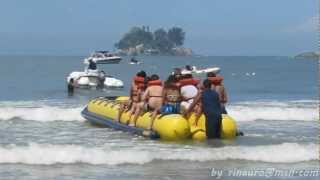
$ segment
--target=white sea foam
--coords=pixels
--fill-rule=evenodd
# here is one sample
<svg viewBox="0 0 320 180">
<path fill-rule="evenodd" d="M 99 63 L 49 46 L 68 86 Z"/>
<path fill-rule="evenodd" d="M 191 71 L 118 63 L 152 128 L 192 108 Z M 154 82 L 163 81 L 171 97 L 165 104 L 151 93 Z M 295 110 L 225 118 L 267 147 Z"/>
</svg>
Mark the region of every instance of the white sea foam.
<svg viewBox="0 0 320 180">
<path fill-rule="evenodd" d="M 316 101 L 304 100 L 294 101 L 286 102 L 276 101 L 262 102 L 256 101 L 244 102 L 240 102 L 227 105 L 228 113 L 238 121 L 270 120 L 291 120 L 314 121 L 319 119 L 318 109 Z M 55 104 L 53 105 L 47 102 L 34 102 L 0 102 L 0 120 L 9 120 L 15 118 L 19 118 L 25 120 L 44 121 L 42 122 L 59 120 L 62 121 L 84 121 L 84 118 L 82 118 L 80 112 L 84 106 L 82 105 L 74 106 L 76 105 L 68 106 L 61 104 Z"/>
<path fill-rule="evenodd" d="M 318 160 L 319 157 L 316 144 L 309 144 L 286 143 L 282 144 L 276 145 L 252 146 L 240 146 L 216 148 L 208 148 L 200 147 L 184 149 L 158 149 L 154 148 L 149 150 L 130 149 L 112 150 L 109 148 L 91 148 L 73 145 L 55 145 L 31 144 L 28 146 L 14 146 L 0 147 L 0 163 L 13 163 L 36 164 L 43 164 L 47 165 L 60 163 L 65 164 L 80 163 L 116 165 L 129 163 L 134 164 L 144 164 L 156 160 L 175 160 L 198 161 L 204 162 L 206 161 L 229 160 L 239 160 L 258 161 L 278 163 L 290 163 L 314 160 Z"/>
<path fill-rule="evenodd" d="M 70 108 L 62 107 L 47 106 L 33 107 L 14 107 L 10 106 L 8 107 L 0 107 L 0 120 L 9 120 L 15 118 L 19 118 L 25 120 L 30 120 L 46 122 L 47 121 L 54 121 L 58 120 L 63 121 L 84 121 L 84 118 L 82 118 L 80 113 L 82 109 L 81 107 Z"/>
<path fill-rule="evenodd" d="M 232 104 L 227 106 L 228 113 L 238 121 L 243 121 L 266 120 L 292 120 L 313 121 L 319 119 L 319 110 L 314 102 L 305 103 L 305 101 L 299 102 L 295 101 L 291 102 L 279 102 L 276 101 L 272 102 L 245 102 L 236 104 Z"/>
</svg>

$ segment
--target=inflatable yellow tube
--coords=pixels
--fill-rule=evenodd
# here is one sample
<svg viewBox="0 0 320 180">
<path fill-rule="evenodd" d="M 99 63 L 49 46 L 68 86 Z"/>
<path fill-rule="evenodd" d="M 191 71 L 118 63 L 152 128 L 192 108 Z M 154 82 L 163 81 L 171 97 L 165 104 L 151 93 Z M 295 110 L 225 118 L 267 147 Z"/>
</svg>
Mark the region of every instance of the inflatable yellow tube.
<svg viewBox="0 0 320 180">
<path fill-rule="evenodd" d="M 154 122 L 153 126 L 153 130 L 159 134 L 161 139 L 168 140 L 180 140 L 185 139 L 204 140 L 206 139 L 205 130 L 205 119 L 204 114 L 200 117 L 197 124 L 195 123 L 196 119 L 195 115 L 193 113 L 187 120 L 179 114 L 171 114 L 163 116 L 158 115 Z M 116 120 L 120 103 L 128 100 L 128 97 L 118 97 L 114 102 L 105 98 L 97 98 L 90 101 L 87 107 L 89 112 L 99 115 L 108 119 Z M 235 121 L 231 117 L 227 115 L 223 115 L 222 128 L 222 138 L 236 138 L 236 133 L 237 127 Z M 151 122 L 150 113 L 148 112 L 138 118 L 136 124 L 137 127 L 145 129 L 149 126 Z M 126 112 L 121 115 L 120 122 L 126 124 L 130 122 L 129 112 Z M 132 115 L 131 121 L 133 117 Z"/>
</svg>

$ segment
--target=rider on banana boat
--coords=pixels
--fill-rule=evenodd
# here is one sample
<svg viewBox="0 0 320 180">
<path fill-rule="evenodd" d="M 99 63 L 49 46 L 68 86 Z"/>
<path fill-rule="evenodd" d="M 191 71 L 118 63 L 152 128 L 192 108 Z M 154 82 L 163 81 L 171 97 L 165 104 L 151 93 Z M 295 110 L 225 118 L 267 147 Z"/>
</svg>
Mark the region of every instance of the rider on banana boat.
<svg viewBox="0 0 320 180">
<path fill-rule="evenodd" d="M 158 75 L 154 74 L 153 74 L 148 82 L 148 86 L 142 96 L 141 103 L 140 102 L 138 108 L 135 112 L 134 118 L 133 121 L 134 124 L 130 123 L 129 125 L 131 126 L 135 126 L 137 118 L 143 110 L 152 112 L 151 117 L 151 123 L 149 128 L 147 129 L 151 130 L 153 125 L 153 122 L 160 110 L 163 103 L 163 90 L 162 81 L 160 80 Z"/>
<path fill-rule="evenodd" d="M 199 80 L 193 78 L 191 74 L 185 74 L 187 75 L 183 75 L 181 79 L 179 80 L 180 86 L 180 92 L 182 97 L 181 108 L 182 111 L 185 111 L 190 108 L 189 107 L 199 92 L 197 85 L 199 84 Z"/>
<path fill-rule="evenodd" d="M 223 114 L 227 114 L 227 112 L 225 106 L 228 101 L 228 98 L 226 90 L 222 82 L 223 82 L 224 78 L 222 76 L 218 76 L 213 72 L 209 72 L 207 75 L 208 79 L 211 81 L 212 85 L 212 89 L 214 89 L 219 95 L 219 97 Z"/>
<path fill-rule="evenodd" d="M 134 114 L 138 107 L 140 100 L 141 102 L 141 97 L 145 89 L 146 74 L 145 71 L 139 71 L 133 79 L 130 90 L 130 96 L 129 101 L 127 101 L 121 104 L 119 109 L 118 116 L 117 120 L 120 121 L 121 116 L 124 111 L 129 111 L 130 115 L 129 116 L 130 118 L 128 119 L 131 119 L 131 115 Z"/>
<path fill-rule="evenodd" d="M 179 82 L 175 76 L 174 75 L 170 75 L 164 84 L 163 95 L 163 104 L 161 108 L 161 114 L 165 115 L 166 114 L 178 114 L 180 113 L 180 109 L 181 97 L 180 90 L 179 86 L 180 86 Z"/>
</svg>

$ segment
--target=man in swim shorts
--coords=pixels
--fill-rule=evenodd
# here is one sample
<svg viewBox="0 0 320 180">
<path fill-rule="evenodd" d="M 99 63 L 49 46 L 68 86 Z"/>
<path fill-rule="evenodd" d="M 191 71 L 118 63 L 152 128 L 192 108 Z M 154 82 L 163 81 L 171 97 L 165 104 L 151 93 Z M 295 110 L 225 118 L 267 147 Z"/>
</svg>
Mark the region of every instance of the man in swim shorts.
<svg viewBox="0 0 320 180">
<path fill-rule="evenodd" d="M 197 103 L 201 101 L 203 107 L 202 107 L 205 118 L 206 133 L 207 139 L 218 138 L 222 137 L 221 136 L 221 130 L 222 118 L 221 114 L 222 114 L 221 106 L 218 93 L 215 90 L 211 89 L 211 81 L 207 79 L 206 78 L 203 83 L 204 90 L 195 98 L 193 103 L 190 106 L 190 107 L 186 113 L 184 113 L 185 116 L 189 116 L 188 115 Z"/>
</svg>

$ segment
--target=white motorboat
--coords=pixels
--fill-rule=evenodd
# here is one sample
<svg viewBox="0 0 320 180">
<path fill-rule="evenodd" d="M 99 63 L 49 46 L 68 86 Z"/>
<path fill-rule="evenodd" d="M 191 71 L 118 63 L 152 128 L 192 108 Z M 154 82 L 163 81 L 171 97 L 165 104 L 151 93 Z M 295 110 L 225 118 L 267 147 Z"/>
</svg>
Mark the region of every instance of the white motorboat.
<svg viewBox="0 0 320 180">
<path fill-rule="evenodd" d="M 107 75 L 102 71 L 96 70 L 92 70 L 88 69 L 83 72 L 72 72 L 67 78 L 67 80 L 68 84 L 72 78 L 74 81 L 74 86 L 80 88 L 105 88 L 103 87 L 112 88 L 122 88 L 124 84 L 123 83 L 122 81 L 111 76 Z"/>
<path fill-rule="evenodd" d="M 94 51 L 90 56 L 90 57 L 84 59 L 84 63 L 88 64 L 88 62 L 90 59 L 94 61 L 95 63 L 100 64 L 115 64 L 119 63 L 122 59 L 121 57 L 114 55 L 111 53 L 107 51 Z"/>
<path fill-rule="evenodd" d="M 192 67 L 186 69 L 182 69 L 181 72 L 181 74 L 200 74 L 207 73 L 211 72 L 218 73 L 220 72 L 220 68 L 218 67 L 214 67 L 201 69 L 197 69 L 197 67 L 196 66 L 192 66 Z"/>
<path fill-rule="evenodd" d="M 113 77 L 113 76 L 108 75 L 108 76 L 105 77 L 104 85 L 105 87 L 114 88 L 122 88 L 124 85 L 122 81 Z"/>
</svg>

